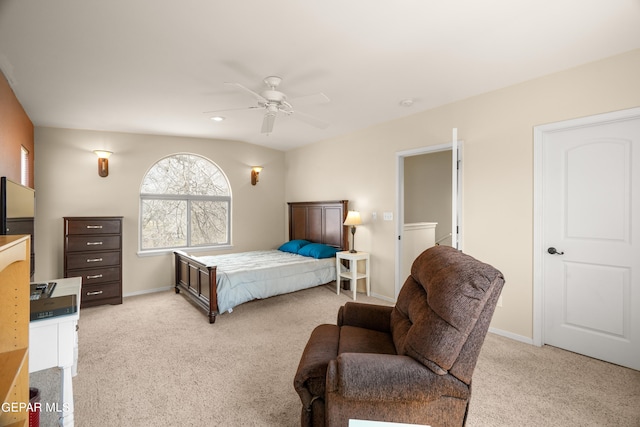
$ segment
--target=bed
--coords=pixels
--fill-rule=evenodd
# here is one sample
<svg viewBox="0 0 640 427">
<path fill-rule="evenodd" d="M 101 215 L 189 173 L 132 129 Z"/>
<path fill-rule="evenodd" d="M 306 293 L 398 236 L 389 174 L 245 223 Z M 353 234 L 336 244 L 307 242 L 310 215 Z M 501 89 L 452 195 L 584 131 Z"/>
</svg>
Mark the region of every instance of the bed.
<svg viewBox="0 0 640 427">
<path fill-rule="evenodd" d="M 251 300 L 270 297 L 328 283 L 335 280 L 335 258 L 319 259 L 276 250 L 257 251 L 213 256 L 199 257 L 175 250 L 175 292 L 183 295 L 206 313 L 210 323 L 214 323 L 217 315 L 233 310 L 235 306 Z M 343 223 L 348 211 L 348 200 L 338 201 L 306 202 L 288 202 L 289 234 L 289 241 L 305 240 L 314 243 L 319 243 L 338 250 L 348 250 L 348 232 Z"/>
</svg>

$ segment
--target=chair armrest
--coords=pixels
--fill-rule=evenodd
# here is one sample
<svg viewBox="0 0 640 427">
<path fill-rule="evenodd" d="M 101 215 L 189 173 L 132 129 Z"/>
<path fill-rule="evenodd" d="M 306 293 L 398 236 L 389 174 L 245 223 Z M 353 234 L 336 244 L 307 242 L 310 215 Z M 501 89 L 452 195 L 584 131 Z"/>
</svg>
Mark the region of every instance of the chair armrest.
<svg viewBox="0 0 640 427">
<path fill-rule="evenodd" d="M 326 372 L 329 361 L 336 358 L 338 351 L 340 329 L 335 325 L 322 324 L 316 327 L 312 332 L 311 336 L 306 345 L 300 360 L 299 365 L 294 378 L 294 387 L 301 398 L 304 407 L 308 409 L 315 398 L 324 394 L 326 379 Z"/>
<path fill-rule="evenodd" d="M 353 326 L 389 333 L 390 331 L 391 313 L 394 307 L 387 306 L 368 304 L 353 302 L 348 302 L 339 309 L 337 323 L 338 326 Z"/>
<path fill-rule="evenodd" d="M 326 379 L 326 395 L 335 394 L 346 400 L 365 401 L 409 402 L 413 401 L 426 402 L 435 400 L 443 396 L 451 398 L 468 399 L 470 392 L 469 387 L 465 384 L 451 375 L 438 375 L 426 367 L 410 357 L 396 355 L 361 353 L 343 353 L 336 359 L 329 362 Z"/>
<path fill-rule="evenodd" d="M 337 426 L 347 426 L 350 419 L 368 419 L 401 423 L 438 426 L 463 426 L 465 422 L 471 390 L 468 386 L 451 375 L 439 375 L 408 356 L 362 353 L 342 353 L 338 358 L 329 363 L 327 374 L 324 418 L 326 425 Z"/>
</svg>

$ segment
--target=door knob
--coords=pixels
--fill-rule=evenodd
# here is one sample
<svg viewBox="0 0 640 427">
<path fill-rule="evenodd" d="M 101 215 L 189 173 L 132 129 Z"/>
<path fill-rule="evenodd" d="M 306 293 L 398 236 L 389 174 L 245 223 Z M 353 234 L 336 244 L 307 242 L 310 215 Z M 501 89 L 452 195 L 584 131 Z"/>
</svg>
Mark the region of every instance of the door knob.
<svg viewBox="0 0 640 427">
<path fill-rule="evenodd" d="M 559 252 L 553 247 L 549 247 L 547 251 L 548 251 L 549 254 L 556 255 L 562 255 L 565 253 L 563 252 Z"/>
</svg>

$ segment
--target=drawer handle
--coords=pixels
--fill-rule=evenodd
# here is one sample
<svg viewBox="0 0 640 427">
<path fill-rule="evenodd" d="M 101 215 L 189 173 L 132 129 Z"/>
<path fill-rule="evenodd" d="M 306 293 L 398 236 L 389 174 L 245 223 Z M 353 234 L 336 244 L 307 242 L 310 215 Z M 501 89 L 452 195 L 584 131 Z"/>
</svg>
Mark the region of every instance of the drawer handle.
<svg viewBox="0 0 640 427">
<path fill-rule="evenodd" d="M 87 263 L 94 262 L 99 262 L 103 261 L 103 258 L 96 258 L 92 259 L 87 259 L 86 261 Z"/>
<path fill-rule="evenodd" d="M 101 290 L 99 291 L 91 292 L 87 292 L 86 295 L 88 296 L 99 295 L 103 293 L 103 291 Z"/>
<path fill-rule="evenodd" d="M 87 279 L 92 279 L 101 278 L 104 276 L 101 274 L 96 274 L 98 275 L 86 276 Z"/>
<path fill-rule="evenodd" d="M 101 241 L 97 242 L 87 242 L 86 245 L 89 246 L 97 245 L 101 245 L 104 243 Z"/>
<path fill-rule="evenodd" d="M 101 225 L 87 225 L 86 228 L 89 229 L 101 229 L 104 227 Z"/>
</svg>

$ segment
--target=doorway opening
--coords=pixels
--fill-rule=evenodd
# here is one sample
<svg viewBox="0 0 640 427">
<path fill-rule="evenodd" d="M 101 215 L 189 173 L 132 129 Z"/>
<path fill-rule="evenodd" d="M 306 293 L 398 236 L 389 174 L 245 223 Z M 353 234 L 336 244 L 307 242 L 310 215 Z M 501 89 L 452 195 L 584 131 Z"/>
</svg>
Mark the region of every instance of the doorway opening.
<svg viewBox="0 0 640 427">
<path fill-rule="evenodd" d="M 397 217 L 396 228 L 395 295 L 396 299 L 406 276 L 407 263 L 405 259 L 408 251 L 405 246 L 405 225 L 418 223 L 430 229 L 434 228 L 433 244 L 446 244 L 461 250 L 461 187 L 462 167 L 461 142 L 457 140 L 457 133 L 454 128 L 454 136 L 451 143 L 420 148 L 396 153 L 397 175 L 396 206 Z M 436 200 L 437 206 L 432 209 L 421 210 L 420 206 L 428 202 L 427 198 Z M 448 158 L 448 166 L 440 164 L 444 158 Z M 438 170 L 424 171 L 425 167 Z M 417 185 L 412 180 L 423 180 Z M 443 218 L 439 222 L 435 218 Z"/>
</svg>

